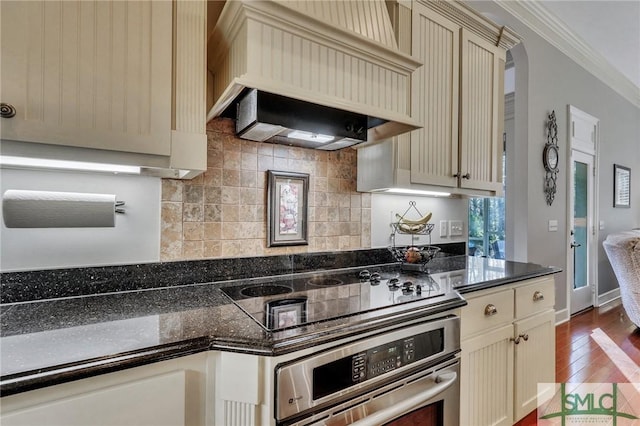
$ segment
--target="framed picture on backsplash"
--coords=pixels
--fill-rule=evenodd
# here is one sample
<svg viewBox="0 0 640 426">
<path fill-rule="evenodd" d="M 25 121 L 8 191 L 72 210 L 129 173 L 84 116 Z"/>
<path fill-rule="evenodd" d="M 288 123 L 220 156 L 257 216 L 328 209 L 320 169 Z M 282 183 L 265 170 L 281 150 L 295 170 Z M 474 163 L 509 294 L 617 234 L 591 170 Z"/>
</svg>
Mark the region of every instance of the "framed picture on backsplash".
<svg viewBox="0 0 640 426">
<path fill-rule="evenodd" d="M 630 208 L 630 175 L 631 171 L 630 168 L 615 164 L 614 165 L 614 207 L 621 207 Z"/>
<path fill-rule="evenodd" d="M 268 170 L 267 175 L 267 247 L 281 246 L 308 245 L 308 208 L 309 174 Z"/>
</svg>

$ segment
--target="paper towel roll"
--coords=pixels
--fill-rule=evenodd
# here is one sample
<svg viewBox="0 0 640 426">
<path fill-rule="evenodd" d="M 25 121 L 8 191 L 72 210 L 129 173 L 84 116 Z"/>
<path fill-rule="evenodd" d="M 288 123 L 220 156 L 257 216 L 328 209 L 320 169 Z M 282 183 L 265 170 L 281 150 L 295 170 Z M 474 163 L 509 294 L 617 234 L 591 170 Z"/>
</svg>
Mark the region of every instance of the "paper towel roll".
<svg viewBox="0 0 640 426">
<path fill-rule="evenodd" d="M 3 195 L 3 217 L 6 228 L 41 228 L 74 227 L 115 227 L 115 210 L 116 196 L 111 194 L 79 193 L 21 190 L 7 190 Z"/>
</svg>

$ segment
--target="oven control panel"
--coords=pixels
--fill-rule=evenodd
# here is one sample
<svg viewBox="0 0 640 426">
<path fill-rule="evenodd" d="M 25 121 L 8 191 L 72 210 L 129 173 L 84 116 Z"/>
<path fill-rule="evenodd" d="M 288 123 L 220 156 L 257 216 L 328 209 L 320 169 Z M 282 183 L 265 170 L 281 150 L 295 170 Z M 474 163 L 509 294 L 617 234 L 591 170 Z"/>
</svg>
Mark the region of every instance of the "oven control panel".
<svg viewBox="0 0 640 426">
<path fill-rule="evenodd" d="M 399 340 L 372 348 L 354 355 L 351 358 L 351 378 L 353 383 L 356 383 L 373 378 L 425 358 L 431 356 L 441 350 L 441 337 L 437 331 L 428 333 Z M 434 340 L 438 342 L 434 346 Z"/>
</svg>

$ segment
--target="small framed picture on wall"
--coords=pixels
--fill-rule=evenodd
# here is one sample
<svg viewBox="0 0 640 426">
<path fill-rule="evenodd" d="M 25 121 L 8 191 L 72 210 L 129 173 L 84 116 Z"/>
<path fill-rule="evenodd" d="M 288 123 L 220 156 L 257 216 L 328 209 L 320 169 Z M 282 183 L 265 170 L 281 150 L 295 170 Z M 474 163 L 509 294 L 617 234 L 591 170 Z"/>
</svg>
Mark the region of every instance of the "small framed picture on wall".
<svg viewBox="0 0 640 426">
<path fill-rule="evenodd" d="M 267 247 L 280 246 L 307 245 L 308 241 L 307 229 L 308 211 L 309 174 L 290 172 L 273 171 L 269 169 L 267 177 Z"/>
<path fill-rule="evenodd" d="M 614 165 L 614 207 L 630 208 L 630 196 L 631 192 L 630 185 L 631 180 L 630 177 L 631 172 L 630 168 L 615 164 Z"/>
</svg>

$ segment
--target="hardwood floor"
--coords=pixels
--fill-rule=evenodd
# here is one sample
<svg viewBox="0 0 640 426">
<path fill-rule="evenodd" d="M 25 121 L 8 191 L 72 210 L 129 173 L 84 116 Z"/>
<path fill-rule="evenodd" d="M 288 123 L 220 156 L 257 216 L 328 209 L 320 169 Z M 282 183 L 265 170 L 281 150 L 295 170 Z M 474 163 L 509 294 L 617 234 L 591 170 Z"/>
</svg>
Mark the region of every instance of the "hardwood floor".
<svg viewBox="0 0 640 426">
<path fill-rule="evenodd" d="M 570 321 L 556 327 L 556 382 L 561 383 L 625 383 L 630 382 L 618 366 L 591 336 L 592 330 L 599 328 L 610 337 L 636 365 L 640 365 L 640 330 L 629 320 L 620 302 L 606 305 L 605 307 L 592 309 L 575 315 Z M 537 425 L 537 413 L 534 411 L 515 425 L 520 426 Z"/>
</svg>

